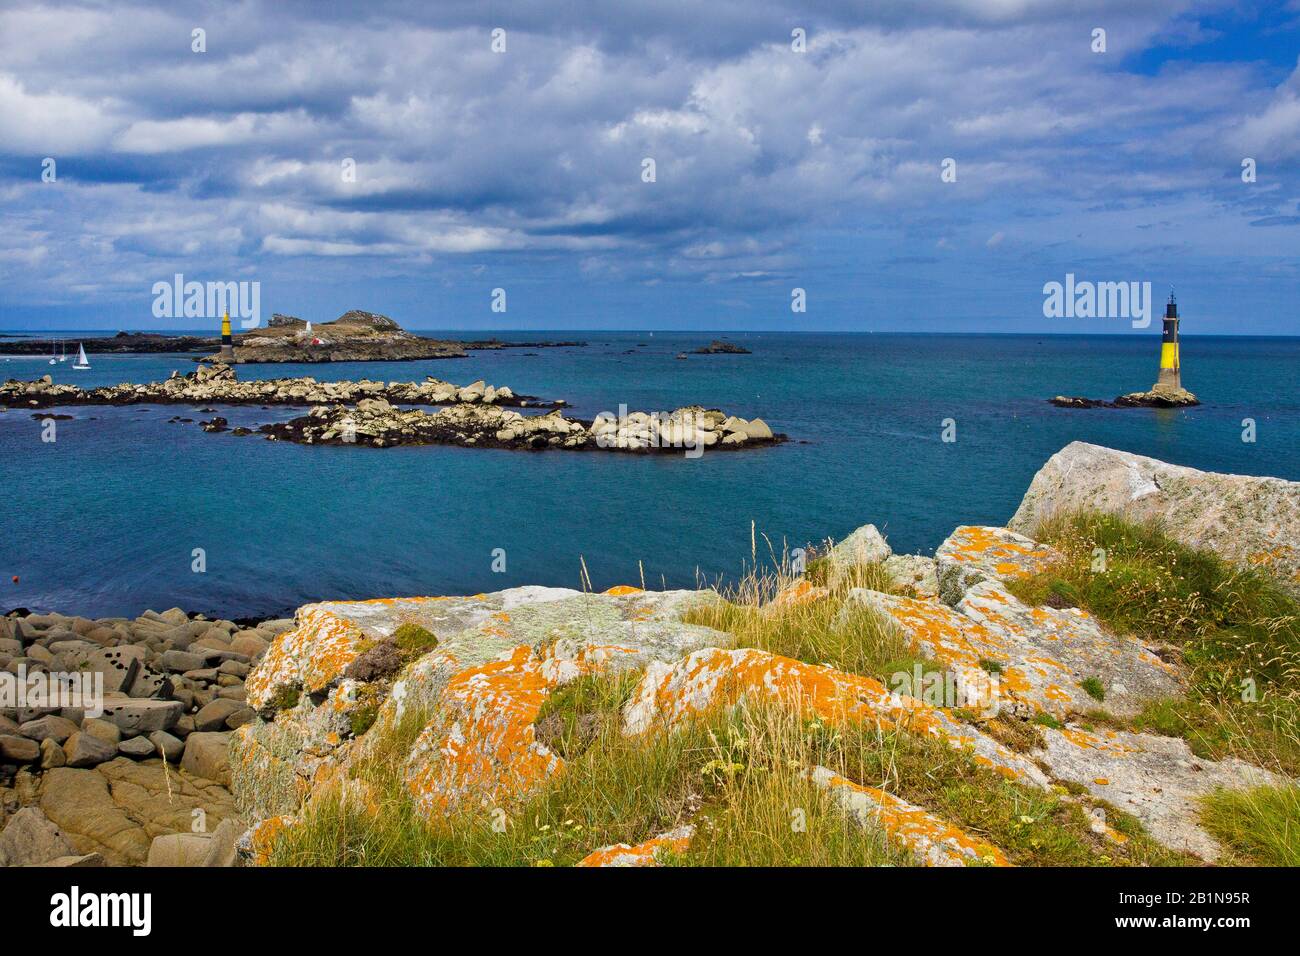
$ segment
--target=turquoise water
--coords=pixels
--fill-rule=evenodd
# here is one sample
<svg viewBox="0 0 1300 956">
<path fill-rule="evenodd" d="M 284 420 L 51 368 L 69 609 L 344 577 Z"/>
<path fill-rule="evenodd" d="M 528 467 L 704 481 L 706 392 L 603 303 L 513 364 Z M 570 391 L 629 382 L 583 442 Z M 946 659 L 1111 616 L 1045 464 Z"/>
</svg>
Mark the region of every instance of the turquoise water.
<svg viewBox="0 0 1300 956">
<path fill-rule="evenodd" d="M 72 408 L 52 444 L 41 442 L 41 424 L 22 409 L 0 413 L 0 587 L 0 608 L 18 606 L 103 616 L 171 606 L 235 616 L 275 613 L 312 600 L 417 594 L 470 593 L 529 583 L 580 587 L 580 556 L 597 588 L 628 582 L 682 587 L 736 573 L 749 555 L 751 521 L 778 549 L 845 534 L 864 522 L 876 522 L 899 551 L 931 552 L 958 522 L 1005 523 L 1041 462 L 1074 438 L 1202 468 L 1300 479 L 1300 403 L 1295 385 L 1300 339 L 1187 337 L 1183 345 L 1185 382 L 1206 404 L 1186 411 L 1056 409 L 1043 400 L 1059 392 L 1107 398 L 1152 384 L 1159 347 L 1157 337 L 727 334 L 754 354 L 674 357 L 709 340 L 710 334 L 581 333 L 587 348 L 473 352 L 468 359 L 422 362 L 240 367 L 241 377 L 417 379 L 429 374 L 463 384 L 478 378 L 544 397 L 566 399 L 583 418 L 607 409 L 660 410 L 696 402 L 767 421 L 796 440 L 776 448 L 685 457 L 432 448 L 305 447 L 201 432 L 196 425 L 166 424 L 174 414 L 206 418 L 185 407 Z M 189 356 L 93 356 L 90 373 L 32 358 L 0 359 L 0 378 L 45 375 L 86 385 L 147 380 L 194 368 Z M 287 413 L 248 408 L 219 410 L 234 423 L 261 423 Z M 576 338 L 576 333 L 527 332 L 515 339 Z M 1242 419 L 1256 420 L 1257 441 L 1242 442 Z M 940 441 L 945 418 L 956 419 L 956 442 Z M 191 571 L 195 548 L 205 551 L 206 573 Z M 496 548 L 506 552 L 506 572 L 491 570 Z"/>
</svg>

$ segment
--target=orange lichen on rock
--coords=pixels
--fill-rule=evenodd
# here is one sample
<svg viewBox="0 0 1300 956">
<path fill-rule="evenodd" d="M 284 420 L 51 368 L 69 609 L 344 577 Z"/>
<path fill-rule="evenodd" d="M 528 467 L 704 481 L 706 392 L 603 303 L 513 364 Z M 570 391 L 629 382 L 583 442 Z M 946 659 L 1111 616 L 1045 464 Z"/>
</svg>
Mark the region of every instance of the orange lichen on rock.
<svg viewBox="0 0 1300 956">
<path fill-rule="evenodd" d="M 439 714 L 417 738 L 407 765 L 406 783 L 418 806 L 426 813 L 448 812 L 468 801 L 489 805 L 530 792 L 564 767 L 563 759 L 535 739 L 534 721 L 551 689 L 583 675 L 604 670 L 616 657 L 637 653 L 629 648 L 581 646 L 572 656 L 558 657 L 556 646 L 539 651 L 522 644 L 493 661 L 467 669 L 451 677 L 439 700 Z"/>
<path fill-rule="evenodd" d="M 1116 636 L 1102 627 L 1094 618 L 1077 609 L 1031 608 L 1014 597 L 999 580 L 992 579 L 970 586 L 955 608 L 939 601 L 924 601 L 857 588 L 849 596 L 888 618 L 907 638 L 911 652 L 934 660 L 954 672 L 961 705 L 997 712 L 1006 706 L 1025 717 L 1047 712 L 1059 718 L 1097 706 L 1081 685 L 1088 676 L 1100 679 L 1107 690 L 1107 706 L 1119 714 L 1136 712 L 1144 701 L 1174 695 L 1183 689 L 1175 668 L 1135 639 Z"/>
<path fill-rule="evenodd" d="M 807 604 L 820 600 L 828 596 L 830 592 L 828 588 L 815 585 L 806 579 L 801 579 L 780 590 L 766 606 L 766 609 L 775 610 Z"/>
<path fill-rule="evenodd" d="M 886 729 L 899 729 L 941 739 L 958 748 L 972 748 L 975 759 L 1010 778 L 1045 786 L 1045 778 L 1035 765 L 976 729 L 960 722 L 947 712 L 906 695 L 892 694 L 877 680 L 752 649 L 725 650 L 713 648 L 696 651 L 675 664 L 652 663 L 624 709 L 624 733 L 641 734 L 657 724 L 668 727 L 752 695 L 817 716 L 829 722 L 868 721 Z"/>
<path fill-rule="evenodd" d="M 1001 850 L 975 838 L 925 810 L 877 788 L 860 785 L 823 767 L 816 767 L 809 776 L 817 785 L 828 791 L 835 802 L 862 825 L 877 825 L 893 843 L 904 848 L 926 866 L 949 866 L 982 865 L 1006 867 L 1011 865 Z"/>
<path fill-rule="evenodd" d="M 341 677 L 344 671 L 361 653 L 365 636 L 355 624 L 320 605 L 308 605 L 298 611 L 296 628 L 281 635 L 275 639 L 259 664 L 246 679 L 246 692 L 249 705 L 260 710 L 271 704 L 279 690 L 300 688 L 310 693 L 318 693 L 326 690 Z"/>
<path fill-rule="evenodd" d="M 296 817 L 289 815 L 278 815 L 259 821 L 239 840 L 238 850 L 246 865 L 265 866 L 269 865 L 275 846 L 287 829 L 298 823 Z"/>
<path fill-rule="evenodd" d="M 976 526 L 960 526 L 937 549 L 935 558 L 940 597 L 949 604 L 956 604 L 970 586 L 990 578 L 1023 578 L 1044 571 L 1058 556 L 1051 548 L 1003 528 Z"/>
<path fill-rule="evenodd" d="M 657 855 L 662 852 L 683 853 L 688 849 L 695 832 L 694 825 L 687 824 L 635 845 L 620 843 L 600 848 L 587 855 L 575 865 L 581 867 L 639 867 L 660 865 Z"/>
<path fill-rule="evenodd" d="M 617 585 L 607 589 L 602 593 L 612 596 L 624 596 L 632 594 L 642 593 L 644 589 L 638 587 L 627 585 Z"/>
</svg>

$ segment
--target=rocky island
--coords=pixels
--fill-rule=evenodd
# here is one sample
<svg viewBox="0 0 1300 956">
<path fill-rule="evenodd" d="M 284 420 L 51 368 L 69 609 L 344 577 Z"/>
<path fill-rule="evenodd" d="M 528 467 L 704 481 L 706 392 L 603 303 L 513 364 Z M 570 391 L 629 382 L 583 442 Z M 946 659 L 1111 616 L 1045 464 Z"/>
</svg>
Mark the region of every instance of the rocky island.
<svg viewBox="0 0 1300 956">
<path fill-rule="evenodd" d="M 261 380 L 239 380 L 234 367 L 221 363 L 201 366 L 185 376 L 175 372 L 165 381 L 136 384 L 129 383 L 86 389 L 70 384 L 54 384 L 49 374 L 33 381 L 9 380 L 0 385 L 0 407 L 42 408 L 56 406 L 215 403 L 233 405 L 312 405 L 331 402 L 352 403 L 369 397 L 405 403 L 437 405 L 461 403 L 546 408 L 564 406 L 564 401 L 545 401 L 532 396 L 517 395 L 507 386 L 493 387 L 480 380 L 462 387 L 429 376 L 422 382 L 383 382 L 370 380 L 319 382 L 313 377 Z"/>
<path fill-rule="evenodd" d="M 1072 408 L 1133 408 L 1137 407 L 1160 408 L 1175 408 L 1199 405 L 1200 401 L 1194 394 L 1180 387 L 1173 387 L 1157 384 L 1147 391 L 1130 393 L 1122 395 L 1111 401 L 1074 396 L 1058 395 L 1049 400 L 1051 404 L 1061 407 Z"/>
<path fill-rule="evenodd" d="M 1296 602 L 1273 588 L 1294 585 L 1300 483 L 1201 472 L 1076 442 L 1054 456 L 1036 477 L 1009 527 L 958 526 L 932 556 L 896 554 L 870 523 L 758 588 L 658 591 L 625 585 L 598 592 L 532 585 L 470 595 L 308 603 L 292 619 L 245 625 L 172 609 L 124 619 L 19 611 L 0 618 L 0 676 L 77 670 L 103 680 L 103 710 L 0 702 L 0 865 L 301 866 L 375 864 L 653 866 L 668 862 L 811 863 L 944 866 L 1268 864 L 1268 838 L 1222 808 L 1263 806 L 1294 790 L 1297 760 L 1268 736 L 1295 688 Z M 1172 624 L 1159 615 L 1165 596 L 1114 608 L 1113 588 L 1160 577 L 1170 589 L 1189 586 L 1192 573 L 1204 588 Z M 730 825 L 778 785 L 781 824 L 763 833 Z M 1222 533 L 1221 502 L 1252 502 L 1248 541 Z M 1153 712 L 1231 721 L 1232 734 L 1203 736 L 1187 721 L 1144 721 Z M 1115 571 L 1095 570 L 1093 546 L 1113 538 Z M 1261 682 L 1250 700 L 1239 699 L 1234 678 L 1248 672 Z M 1204 643 L 1223 628 L 1253 634 L 1251 641 Z M 794 836 L 785 815 L 791 798 L 807 815 Z M 1131 473 L 1151 477 L 1154 491 L 1134 494 Z M 1179 519 L 1165 529 L 1139 522 L 1175 511 Z M 800 643 L 828 627 L 834 644 Z"/>
<path fill-rule="evenodd" d="M 719 340 L 713 340 L 707 345 L 694 350 L 692 354 L 751 354 L 750 350 L 730 342 Z"/>
<path fill-rule="evenodd" d="M 459 343 L 423 338 L 406 331 L 388 316 L 353 309 L 333 321 L 315 325 L 293 316 L 274 314 L 267 328 L 234 335 L 235 362 L 244 363 L 281 362 L 308 363 L 342 361 L 398 361 L 465 357 L 465 350 Z"/>
<path fill-rule="evenodd" d="M 275 313 L 267 326 L 232 335 L 236 363 L 362 361 L 401 361 L 466 357 L 469 351 L 495 351 L 513 348 L 585 347 L 587 342 L 575 340 L 512 342 L 493 338 L 467 341 L 432 339 L 406 331 L 389 316 L 353 309 L 333 321 L 314 325 L 298 317 Z M 219 356 L 223 339 L 219 336 L 172 335 L 119 331 L 115 335 L 78 340 L 88 354 L 137 354 L 188 353 L 200 355 L 203 361 L 227 361 Z M 43 355 L 56 350 L 56 344 L 48 339 L 26 339 L 6 336 L 0 339 L 0 353 L 12 355 Z"/>
<path fill-rule="evenodd" d="M 705 449 L 734 450 L 778 444 L 787 440 L 785 435 L 774 433 L 762 419 L 744 420 L 717 410 L 694 406 L 658 414 L 631 412 L 621 420 L 612 415 L 585 421 L 567 419 L 557 410 L 541 416 L 531 416 L 489 405 L 458 404 L 431 414 L 418 409 L 403 410 L 382 399 L 365 399 L 351 408 L 338 405 L 314 407 L 307 416 L 262 426 L 259 431 L 274 440 L 327 445 L 356 444 L 382 448 L 403 445 L 451 445 L 482 448 L 590 450 L 683 454 L 697 458 Z"/>
</svg>

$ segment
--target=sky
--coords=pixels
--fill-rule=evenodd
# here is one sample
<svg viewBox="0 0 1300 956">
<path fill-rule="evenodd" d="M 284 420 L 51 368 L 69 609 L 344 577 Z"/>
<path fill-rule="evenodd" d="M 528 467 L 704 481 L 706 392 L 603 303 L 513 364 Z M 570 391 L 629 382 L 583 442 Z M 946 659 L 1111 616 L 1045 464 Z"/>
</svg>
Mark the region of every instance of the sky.
<svg viewBox="0 0 1300 956">
<path fill-rule="evenodd" d="M 1175 0 L 679 0 L 312 3 L 308 1 L 0 3 L 0 328 L 194 329 L 212 320 L 155 315 L 156 282 L 258 282 L 261 321 L 276 311 L 324 322 L 353 307 L 384 313 L 412 329 L 652 329 L 1152 334 L 1125 317 L 1087 318 L 1045 315 L 1048 282 L 1151 282 L 1156 323 L 1170 286 L 1177 287 L 1185 334 L 1300 334 L 1300 0 L 1228 3 Z"/>
</svg>

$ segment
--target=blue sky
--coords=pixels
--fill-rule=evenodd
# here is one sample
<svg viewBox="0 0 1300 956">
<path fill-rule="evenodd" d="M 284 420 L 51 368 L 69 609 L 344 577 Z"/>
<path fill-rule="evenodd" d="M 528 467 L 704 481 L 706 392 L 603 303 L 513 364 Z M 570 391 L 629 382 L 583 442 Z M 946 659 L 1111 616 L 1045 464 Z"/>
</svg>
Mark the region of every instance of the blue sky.
<svg viewBox="0 0 1300 956">
<path fill-rule="evenodd" d="M 0 7 L 0 328 L 182 328 L 198 323 L 152 316 L 153 284 L 181 272 L 188 280 L 260 282 L 262 308 L 325 321 L 352 307 L 387 313 L 411 329 L 773 329 L 867 331 L 1132 332 L 1128 320 L 1045 318 L 1043 286 L 1072 272 L 1081 280 L 1151 282 L 1158 299 L 1176 285 L 1188 333 L 1300 334 L 1300 0 L 1235 4 L 1173 0 L 820 0 L 439 2 L 17 3 Z M 806 290 L 807 312 L 790 311 L 793 288 Z M 491 311 L 492 289 L 506 289 L 507 312 Z M 956 159 L 956 182 L 940 178 L 944 159 Z M 1256 181 L 1242 182 L 1243 159 L 1255 160 Z M 492 50 L 492 30 L 505 30 L 505 52 Z M 806 31 L 806 51 L 791 49 L 794 29 Z M 193 30 L 205 31 L 206 52 L 193 51 Z M 643 182 L 644 159 L 655 160 L 655 182 Z M 1106 51 L 1093 52 L 1095 29 L 1105 29 Z M 45 159 L 54 159 L 55 181 L 41 179 Z"/>
</svg>

